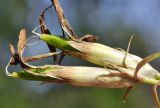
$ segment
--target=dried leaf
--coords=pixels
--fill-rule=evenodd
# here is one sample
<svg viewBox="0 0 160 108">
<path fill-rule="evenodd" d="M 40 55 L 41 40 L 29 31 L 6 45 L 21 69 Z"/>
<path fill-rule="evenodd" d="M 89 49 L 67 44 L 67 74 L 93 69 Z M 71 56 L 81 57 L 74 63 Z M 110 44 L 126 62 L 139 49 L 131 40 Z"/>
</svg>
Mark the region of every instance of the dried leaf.
<svg viewBox="0 0 160 108">
<path fill-rule="evenodd" d="M 98 37 L 94 35 L 86 34 L 88 35 L 85 35 L 78 40 L 81 40 L 87 42 L 96 42 L 98 39 Z"/>
<path fill-rule="evenodd" d="M 65 17 L 63 10 L 60 5 L 58 0 L 51 0 L 55 7 L 55 9 L 57 13 L 60 24 L 64 32 L 73 40 L 77 39 L 77 36 L 74 32 L 72 28 L 69 23 Z"/>
<path fill-rule="evenodd" d="M 11 52 L 12 57 L 14 57 L 16 52 L 14 46 L 11 44 L 9 44 L 10 54 Z"/>
<path fill-rule="evenodd" d="M 51 34 L 51 32 L 50 32 L 45 24 L 44 19 L 44 14 L 41 14 L 39 17 L 39 23 L 41 26 L 40 25 L 41 31 L 43 34 Z M 43 12 L 42 11 L 42 13 L 43 13 Z"/>
<path fill-rule="evenodd" d="M 135 78 L 137 78 L 137 75 L 140 69 L 146 64 L 158 58 L 160 58 L 160 52 L 156 52 L 158 53 L 155 53 L 151 55 L 146 57 L 141 61 L 139 62 L 136 68 L 135 72 L 134 76 L 135 74 Z"/>
<path fill-rule="evenodd" d="M 17 47 L 18 47 L 18 54 L 21 55 L 23 51 L 23 50 L 25 47 L 27 39 L 26 30 L 27 29 L 21 29 L 20 33 L 19 34 L 19 39 Z"/>
<path fill-rule="evenodd" d="M 11 59 L 10 64 L 15 65 L 17 65 L 19 62 L 17 54 L 13 45 L 11 44 L 9 44 L 9 47 L 12 58 Z"/>
</svg>

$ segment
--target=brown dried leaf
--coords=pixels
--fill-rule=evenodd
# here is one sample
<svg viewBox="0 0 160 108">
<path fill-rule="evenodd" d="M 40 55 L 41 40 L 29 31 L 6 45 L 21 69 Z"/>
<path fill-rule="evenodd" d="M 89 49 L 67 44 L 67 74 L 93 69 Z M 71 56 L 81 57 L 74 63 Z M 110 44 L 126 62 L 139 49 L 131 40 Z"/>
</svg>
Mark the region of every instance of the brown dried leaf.
<svg viewBox="0 0 160 108">
<path fill-rule="evenodd" d="M 12 58 L 11 56 L 11 60 L 9 64 L 16 65 L 18 64 L 17 54 L 13 45 L 11 44 L 9 44 L 9 47 Z"/>
<path fill-rule="evenodd" d="M 60 5 L 58 0 L 51 0 L 55 7 L 55 9 L 57 13 L 60 24 L 65 33 L 73 40 L 77 39 L 77 36 L 74 32 L 71 26 L 65 17 L 63 10 Z"/>
<path fill-rule="evenodd" d="M 42 11 L 40 16 L 39 17 L 39 23 L 41 26 L 40 25 L 41 31 L 44 35 L 45 34 L 51 34 L 51 33 L 47 27 L 45 23 L 44 15 L 46 11 L 52 7 L 53 5 L 52 3 L 52 5 L 46 8 Z"/>
<path fill-rule="evenodd" d="M 98 37 L 94 35 L 86 34 L 88 35 L 85 35 L 78 40 L 81 40 L 87 42 L 96 42 L 98 39 Z"/>
<path fill-rule="evenodd" d="M 25 47 L 27 40 L 26 29 L 21 29 L 21 30 L 19 34 L 19 39 L 17 47 L 18 47 L 18 54 L 21 55 L 23 51 L 23 50 Z"/>
<path fill-rule="evenodd" d="M 160 52 L 156 52 L 158 53 L 155 53 L 151 55 L 146 57 L 140 62 L 138 64 L 135 71 L 135 78 L 137 78 L 137 75 L 140 69 L 146 64 L 158 58 L 160 58 Z"/>
<path fill-rule="evenodd" d="M 16 52 L 14 46 L 11 44 L 9 44 L 10 54 L 11 52 L 12 57 L 14 57 Z"/>
<path fill-rule="evenodd" d="M 42 34 L 51 34 L 46 25 L 45 26 L 44 18 L 44 14 L 41 14 L 39 17 L 39 24 L 42 26 L 40 26 Z M 42 11 L 42 13 L 43 13 L 43 12 Z"/>
</svg>

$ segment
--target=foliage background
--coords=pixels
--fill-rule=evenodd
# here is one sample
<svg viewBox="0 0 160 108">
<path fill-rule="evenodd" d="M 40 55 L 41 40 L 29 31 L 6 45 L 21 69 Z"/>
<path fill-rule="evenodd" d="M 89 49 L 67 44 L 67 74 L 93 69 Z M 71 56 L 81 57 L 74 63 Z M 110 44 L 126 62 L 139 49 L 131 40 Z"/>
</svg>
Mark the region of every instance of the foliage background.
<svg viewBox="0 0 160 108">
<path fill-rule="evenodd" d="M 19 31 L 22 28 L 28 28 L 28 36 L 31 36 L 31 30 L 38 25 L 38 17 L 41 11 L 50 4 L 50 0 L 4 0 L 0 0 L 0 55 L 1 53 L 0 62 L 0 108 L 9 108 L 13 107 L 18 108 L 80 108 L 141 108 L 150 108 L 154 106 L 153 101 L 151 95 L 151 90 L 150 86 L 141 84 L 135 87 L 132 91 L 129 96 L 126 104 L 122 103 L 122 97 L 125 89 L 110 89 L 98 88 L 76 87 L 66 85 L 48 84 L 40 85 L 40 82 L 24 81 L 17 79 L 13 79 L 6 76 L 4 70 L 5 66 L 8 61 L 10 56 L 8 48 L 8 44 L 11 42 L 16 44 Z M 59 0 L 65 12 L 65 14 L 71 24 L 78 35 L 81 36 L 88 33 L 97 35 L 100 38 L 98 42 L 111 46 L 115 48 L 119 47 L 125 49 L 127 48 L 127 44 L 130 37 L 133 33 L 136 33 L 132 43 L 130 52 L 139 56 L 144 57 L 152 53 L 160 50 L 159 43 L 160 38 L 159 34 L 160 24 L 160 4 L 159 0 L 131 0 L 133 1 L 125 0 Z M 62 34 L 59 26 L 57 18 L 55 12 L 53 8 L 46 12 L 46 18 L 47 24 L 53 34 Z M 41 42 L 33 46 L 28 46 L 26 50 L 26 56 L 34 55 L 48 52 L 47 46 L 42 42 Z M 76 58 L 66 57 L 63 62 L 63 65 L 84 65 L 91 66 L 92 64 L 87 63 Z M 49 59 L 33 63 L 41 65 L 46 63 L 50 64 L 53 62 Z M 156 61 L 151 64 L 156 68 L 159 69 L 158 65 L 159 61 Z M 13 67 L 10 70 L 17 69 Z"/>
</svg>

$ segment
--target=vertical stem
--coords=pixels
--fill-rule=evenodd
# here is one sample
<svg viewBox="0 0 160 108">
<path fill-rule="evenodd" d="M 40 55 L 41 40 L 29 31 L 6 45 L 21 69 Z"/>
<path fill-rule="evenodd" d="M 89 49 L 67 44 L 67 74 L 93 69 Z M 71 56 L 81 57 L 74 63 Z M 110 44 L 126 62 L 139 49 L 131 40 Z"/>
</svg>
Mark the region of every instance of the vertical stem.
<svg viewBox="0 0 160 108">
<path fill-rule="evenodd" d="M 157 106 L 157 108 L 160 108 L 160 103 L 157 92 L 157 86 L 159 85 L 154 85 L 153 88 L 152 94 L 154 99 Z"/>
</svg>

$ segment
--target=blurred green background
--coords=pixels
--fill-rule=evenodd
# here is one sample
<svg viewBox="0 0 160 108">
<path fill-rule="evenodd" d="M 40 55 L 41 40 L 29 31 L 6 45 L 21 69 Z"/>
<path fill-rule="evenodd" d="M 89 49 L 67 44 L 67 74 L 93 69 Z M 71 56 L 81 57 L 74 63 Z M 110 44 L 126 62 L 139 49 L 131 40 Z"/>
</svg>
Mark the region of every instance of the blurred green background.
<svg viewBox="0 0 160 108">
<path fill-rule="evenodd" d="M 28 32 L 28 36 L 32 36 L 31 32 L 38 24 L 38 17 L 41 11 L 46 7 L 50 5 L 50 0 L 0 0 L 0 55 L 1 53 L 0 62 L 0 108 L 12 108 L 10 107 L 19 108 L 151 108 L 155 107 L 151 94 L 151 86 L 140 84 L 135 87 L 130 93 L 126 104 L 123 103 L 122 99 L 125 89 L 112 89 L 98 88 L 76 87 L 66 85 L 50 84 L 46 84 L 40 85 L 41 82 L 25 81 L 10 78 L 5 75 L 5 67 L 10 57 L 8 46 L 9 43 L 13 43 L 15 46 L 18 39 L 18 34 L 21 28 L 27 28 Z M 130 52 L 131 53 L 144 57 L 152 53 L 160 50 L 159 45 L 160 35 L 160 14 L 160 4 L 159 0 L 131 0 L 133 1 L 125 0 L 59 0 L 64 10 L 66 16 L 74 29 L 79 36 L 83 36 L 85 34 L 94 34 L 100 37 L 98 42 L 117 48 L 119 47 L 125 49 L 127 48 L 128 41 L 131 35 L 135 33 L 134 39 L 133 39 L 131 47 Z M 57 17 L 55 13 L 54 8 L 52 8 L 46 12 L 46 19 L 47 25 L 53 34 L 62 35 L 61 30 L 58 23 Z M 25 52 L 27 56 L 40 54 L 49 52 L 46 44 L 42 42 L 32 46 L 28 46 Z M 76 58 L 66 57 L 65 58 L 62 64 L 65 65 L 82 65 L 91 66 L 93 65 L 81 60 Z M 33 63 L 37 65 L 48 64 L 52 63 L 51 59 L 47 59 Z M 156 68 L 160 70 L 158 66 L 159 61 L 157 60 L 151 64 Z M 14 67 L 9 70 L 16 69 L 20 67 Z"/>
</svg>

